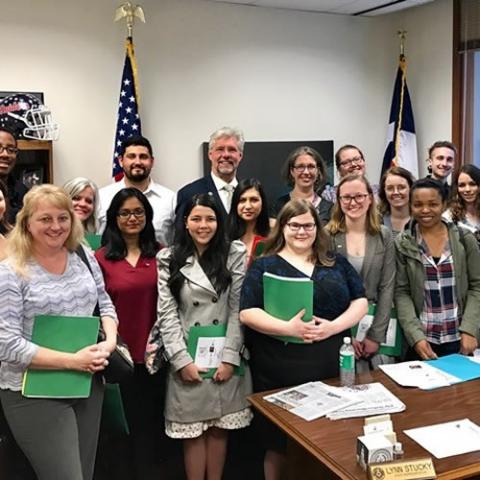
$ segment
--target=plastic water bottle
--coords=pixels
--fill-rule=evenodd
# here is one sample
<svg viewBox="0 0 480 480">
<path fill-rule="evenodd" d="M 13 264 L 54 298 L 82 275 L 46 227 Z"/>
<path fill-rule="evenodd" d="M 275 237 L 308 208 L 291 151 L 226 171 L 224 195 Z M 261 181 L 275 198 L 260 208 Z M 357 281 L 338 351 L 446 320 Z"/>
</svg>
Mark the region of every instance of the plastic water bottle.
<svg viewBox="0 0 480 480">
<path fill-rule="evenodd" d="M 342 386 L 353 386 L 355 382 L 355 354 L 353 346 L 351 343 L 351 337 L 344 337 L 343 344 L 340 349 L 339 353 L 340 371 L 340 381 Z"/>
</svg>

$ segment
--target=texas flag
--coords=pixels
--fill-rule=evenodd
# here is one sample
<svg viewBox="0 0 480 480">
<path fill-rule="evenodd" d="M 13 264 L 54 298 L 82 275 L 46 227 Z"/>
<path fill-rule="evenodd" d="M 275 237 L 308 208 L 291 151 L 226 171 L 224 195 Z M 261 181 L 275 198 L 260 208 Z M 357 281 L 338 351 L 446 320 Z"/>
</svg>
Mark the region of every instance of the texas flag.
<svg viewBox="0 0 480 480">
<path fill-rule="evenodd" d="M 406 81 L 406 60 L 404 55 L 400 55 L 399 65 L 395 82 L 390 114 L 387 138 L 387 142 L 382 167 L 382 175 L 389 168 L 393 166 L 400 166 L 410 171 L 414 177 L 418 178 L 418 159 L 415 128 L 412 107 L 409 93 Z"/>
</svg>

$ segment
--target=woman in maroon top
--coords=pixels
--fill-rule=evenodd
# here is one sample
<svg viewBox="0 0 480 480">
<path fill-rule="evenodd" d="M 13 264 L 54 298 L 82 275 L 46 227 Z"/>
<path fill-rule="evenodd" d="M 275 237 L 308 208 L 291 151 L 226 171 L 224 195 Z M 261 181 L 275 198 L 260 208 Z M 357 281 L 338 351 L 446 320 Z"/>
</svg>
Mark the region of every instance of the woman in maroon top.
<svg viewBox="0 0 480 480">
<path fill-rule="evenodd" d="M 128 424 L 130 429 L 128 454 L 130 471 L 125 477 L 131 479 L 142 479 L 151 477 L 150 471 L 160 448 L 156 443 L 159 439 L 159 432 L 163 431 L 163 419 L 161 415 L 163 398 L 159 398 L 163 389 L 161 376 L 148 374 L 144 365 L 145 348 L 149 332 L 156 318 L 157 296 L 157 273 L 155 257 L 160 247 L 155 239 L 155 232 L 152 224 L 153 210 L 146 197 L 136 188 L 124 188 L 115 195 L 107 212 L 107 225 L 102 237 L 102 247 L 95 254 L 104 276 L 106 289 L 116 307 L 119 323 L 119 333 L 128 346 L 135 364 L 135 371 L 131 380 L 120 385 Z"/>
</svg>

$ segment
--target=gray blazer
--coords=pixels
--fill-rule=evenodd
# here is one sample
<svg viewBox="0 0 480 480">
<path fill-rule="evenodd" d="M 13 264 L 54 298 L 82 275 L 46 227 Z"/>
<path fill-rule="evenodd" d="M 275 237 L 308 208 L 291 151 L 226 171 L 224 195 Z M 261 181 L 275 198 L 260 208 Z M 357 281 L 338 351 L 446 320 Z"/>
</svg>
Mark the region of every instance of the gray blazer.
<svg viewBox="0 0 480 480">
<path fill-rule="evenodd" d="M 178 371 L 194 360 L 187 351 L 187 340 L 190 327 L 196 325 L 206 326 L 214 324 L 227 324 L 226 342 L 223 354 L 223 361 L 238 366 L 240 362 L 240 351 L 243 345 L 243 336 L 242 327 L 239 321 L 239 298 L 246 265 L 246 249 L 242 242 L 234 241 L 231 245 L 226 265 L 232 275 L 232 283 L 226 291 L 218 295 L 195 256 L 190 257 L 180 271 L 186 279 L 180 293 L 180 300 L 178 305 L 168 286 L 171 249 L 163 249 L 157 254 L 158 274 L 158 315 L 157 324 L 170 365 L 167 381 L 165 416 L 167 420 L 187 423 L 219 418 L 224 415 L 242 410 L 248 406 L 246 398 L 252 391 L 250 373 L 247 367 L 244 376 L 235 375 L 225 383 L 216 383 L 208 378 L 197 384 L 187 384 L 180 379 Z"/>
<path fill-rule="evenodd" d="M 366 251 L 360 275 L 364 283 L 366 293 L 369 303 L 377 303 L 377 308 L 376 313 L 371 327 L 367 333 L 368 338 L 379 343 L 384 342 L 390 316 L 390 312 L 392 307 L 395 282 L 395 250 L 394 243 L 391 231 L 387 227 L 381 226 L 381 234 L 373 235 L 367 234 L 366 243 Z M 332 237 L 337 252 L 348 258 L 345 233 L 338 233 Z"/>
</svg>

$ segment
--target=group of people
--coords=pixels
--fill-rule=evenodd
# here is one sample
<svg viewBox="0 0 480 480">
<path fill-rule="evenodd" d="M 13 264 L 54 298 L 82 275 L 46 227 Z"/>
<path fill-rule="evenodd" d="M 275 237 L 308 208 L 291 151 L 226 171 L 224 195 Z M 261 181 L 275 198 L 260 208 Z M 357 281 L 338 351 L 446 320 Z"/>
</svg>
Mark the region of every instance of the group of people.
<svg viewBox="0 0 480 480">
<path fill-rule="evenodd" d="M 102 373 L 115 346 L 117 331 L 129 347 L 136 367 L 131 379 L 120 386 L 131 434 L 132 478 L 146 478 L 146 469 L 159 454 L 154 443 L 164 404 L 164 429 L 168 437 L 183 440 L 185 469 L 188 480 L 220 480 L 223 472 L 227 448 L 228 431 L 249 426 L 253 416 L 247 401 L 248 394 L 339 376 L 338 353 L 344 336 L 372 310 L 374 317 L 363 339 L 353 339 L 358 372 L 398 360 L 378 352 L 385 339 L 393 304 L 407 342 L 402 357 L 428 359 L 458 351 L 469 356 L 477 348 L 480 322 L 480 252 L 475 234 L 480 228 L 480 170 L 470 164 L 459 168 L 450 188 L 445 180 L 454 172 L 456 149 L 450 142 L 436 142 L 429 151 L 429 177 L 415 181 L 409 171 L 394 166 L 383 175 L 378 186 L 371 185 L 365 176 L 366 163 L 360 148 L 346 144 L 334 156 L 340 180 L 335 187 L 326 185 L 326 165 L 320 154 L 306 145 L 291 152 L 285 164 L 284 179 L 291 189 L 269 209 L 264 189 L 256 178 L 237 180 L 236 172 L 243 155 L 244 138 L 239 130 L 224 127 L 211 135 L 208 151 L 212 172 L 182 188 L 177 194 L 153 181 L 150 174 L 155 159 L 148 139 L 134 136 L 125 142 L 119 159 L 125 179 L 99 190 L 88 178 L 75 178 L 61 188 L 50 185 L 36 186 L 23 197 L 23 206 L 14 219 L 7 214 L 9 193 L 5 182 L 0 182 L 0 299 L 0 401 L 16 441 L 27 456 L 39 479 L 87 480 L 92 479 L 103 395 Z M 30 341 L 35 314 L 90 316 L 98 305 L 106 340 L 70 354 L 39 347 Z M 27 368 L 81 370 L 93 374 L 92 393 L 87 399 L 57 400 L 24 398 L 21 393 L 22 376 Z M 313 280 L 313 318 L 305 322 L 303 308 L 287 322 L 269 314 L 264 303 L 264 274 Z M 196 363 L 188 343 L 191 328 L 223 326 L 224 344 L 219 363 L 211 376 Z M 252 421 L 265 450 L 264 471 L 266 480 L 280 479 L 285 464 L 286 437 L 264 418 L 255 417 Z M 15 136 L 0 129 L 0 176 L 7 180 L 17 151 Z M 93 252 L 83 241 L 84 232 L 101 234 L 101 248 Z M 279 341 L 278 336 L 296 337 L 297 342 Z M 83 248 L 89 266 L 76 253 Z"/>
</svg>

